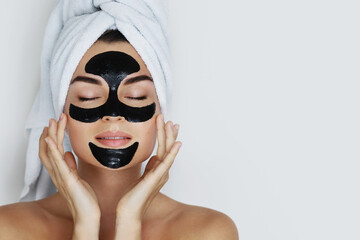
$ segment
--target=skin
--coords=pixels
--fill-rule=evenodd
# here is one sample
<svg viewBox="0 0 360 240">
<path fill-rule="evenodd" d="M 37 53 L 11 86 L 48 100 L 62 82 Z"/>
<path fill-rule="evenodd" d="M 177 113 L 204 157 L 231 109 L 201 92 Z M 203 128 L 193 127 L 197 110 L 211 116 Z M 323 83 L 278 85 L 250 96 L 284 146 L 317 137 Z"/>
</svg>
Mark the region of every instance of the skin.
<svg viewBox="0 0 360 240">
<path fill-rule="evenodd" d="M 84 55 L 72 77 L 86 76 L 98 79 L 101 85 L 80 82 L 76 82 L 70 85 L 64 108 L 64 113 L 58 121 L 51 119 L 40 138 L 39 155 L 59 192 L 41 200 L 24 203 L 16 203 L 0 207 L 0 239 L 129 239 L 211 239 L 238 239 L 237 228 L 230 218 L 222 213 L 206 208 L 184 204 L 176 201 L 159 192 L 169 177 L 169 170 L 182 143 L 176 141 L 179 125 L 164 121 L 161 112 L 154 85 L 151 81 L 144 81 L 123 85 L 127 78 L 144 74 L 151 76 L 143 61 L 136 51 L 129 43 L 123 42 L 110 43 L 96 42 Z M 121 84 L 118 90 L 119 100 L 131 106 L 140 107 L 156 102 L 156 112 L 150 120 L 139 123 L 131 123 L 120 117 L 105 117 L 93 123 L 83 123 L 69 117 L 69 104 L 74 103 L 85 108 L 99 106 L 106 101 L 108 90 L 106 83 L 101 77 L 86 73 L 84 69 L 85 65 L 92 56 L 105 51 L 122 51 L 132 56 L 140 65 L 140 71 L 129 75 Z M 100 164 L 93 156 L 88 146 L 88 141 L 94 141 L 94 136 L 105 131 L 116 131 L 118 130 L 131 134 L 134 140 L 139 141 L 139 146 L 131 162 L 127 165 L 118 169 L 110 169 Z M 78 157 L 78 167 L 71 152 L 64 153 L 62 142 L 66 130 L 68 132 L 73 150 Z M 156 155 L 151 157 L 146 167 L 145 173 L 141 176 L 141 163 L 151 156 L 157 139 L 158 145 Z M 83 97 L 99 97 L 96 101 L 78 102 L 79 94 Z M 141 101 L 136 101 L 126 98 L 132 95 L 141 96 L 145 94 L 147 98 Z M 87 94 L 93 96 L 82 96 Z"/>
</svg>

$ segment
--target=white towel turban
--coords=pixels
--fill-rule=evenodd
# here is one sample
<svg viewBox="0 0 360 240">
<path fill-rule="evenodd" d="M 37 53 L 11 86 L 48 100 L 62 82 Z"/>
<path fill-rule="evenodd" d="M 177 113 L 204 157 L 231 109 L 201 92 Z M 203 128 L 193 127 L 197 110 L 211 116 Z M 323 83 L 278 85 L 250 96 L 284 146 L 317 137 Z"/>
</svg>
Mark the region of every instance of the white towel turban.
<svg viewBox="0 0 360 240">
<path fill-rule="evenodd" d="M 47 126 L 50 118 L 58 119 L 63 109 L 69 84 L 76 67 L 84 54 L 99 37 L 108 29 L 118 29 L 138 52 L 152 76 L 161 107 L 162 112 L 165 113 L 171 88 L 169 80 L 170 76 L 168 36 L 166 31 L 167 15 L 166 2 L 162 0 L 60 0 L 51 14 L 45 33 L 41 58 L 41 80 L 40 87 L 31 111 L 28 117 L 25 128 L 29 135 L 29 140 L 26 158 L 25 185 L 20 196 L 20 201 L 31 201 L 46 197 L 54 193 L 56 189 L 38 156 L 39 138 L 44 126 Z M 64 140 L 64 147 L 66 151 L 72 151 L 67 134 Z"/>
</svg>

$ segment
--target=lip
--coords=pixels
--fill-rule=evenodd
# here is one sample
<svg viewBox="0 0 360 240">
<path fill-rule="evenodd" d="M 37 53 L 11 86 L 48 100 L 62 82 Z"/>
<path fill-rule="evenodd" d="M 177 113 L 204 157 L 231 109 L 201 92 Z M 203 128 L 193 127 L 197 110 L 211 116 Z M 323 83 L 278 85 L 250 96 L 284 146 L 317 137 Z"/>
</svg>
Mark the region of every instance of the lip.
<svg viewBox="0 0 360 240">
<path fill-rule="evenodd" d="M 105 146 L 112 147 L 120 147 L 124 146 L 132 140 L 132 136 L 126 133 L 119 131 L 114 132 L 110 131 L 108 131 L 99 134 L 95 136 L 95 138 L 97 141 L 98 142 Z M 122 138 L 120 139 L 103 139 L 105 138 Z"/>
</svg>

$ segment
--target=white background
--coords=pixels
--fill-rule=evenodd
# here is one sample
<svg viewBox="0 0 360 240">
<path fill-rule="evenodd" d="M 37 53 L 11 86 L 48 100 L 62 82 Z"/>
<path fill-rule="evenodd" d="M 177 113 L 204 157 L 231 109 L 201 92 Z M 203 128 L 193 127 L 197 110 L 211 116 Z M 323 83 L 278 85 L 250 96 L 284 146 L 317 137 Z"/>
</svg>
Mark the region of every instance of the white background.
<svg viewBox="0 0 360 240">
<path fill-rule="evenodd" d="M 360 36 L 359 31 L 360 19 L 358 2 L 349 0 L 325 1 L 316 0 L 284 1 L 177 0 L 171 2 L 170 28 L 173 59 L 174 93 L 172 113 L 170 119 L 181 124 L 180 139 L 184 144 L 171 171 L 171 179 L 162 191 L 181 202 L 213 208 L 230 216 L 238 226 L 240 238 L 244 240 L 261 239 L 277 240 L 360 239 L 360 174 L 360 131 L 359 94 Z M 56 4 L 54 0 L 35 0 L 31 1 L 7 1 L 0 9 L 0 65 L 1 69 L 0 94 L 1 123 L 0 128 L 0 205 L 16 202 L 23 185 L 24 163 L 26 144 L 23 127 L 39 82 L 39 62 L 43 33 L 51 8 Z"/>
</svg>

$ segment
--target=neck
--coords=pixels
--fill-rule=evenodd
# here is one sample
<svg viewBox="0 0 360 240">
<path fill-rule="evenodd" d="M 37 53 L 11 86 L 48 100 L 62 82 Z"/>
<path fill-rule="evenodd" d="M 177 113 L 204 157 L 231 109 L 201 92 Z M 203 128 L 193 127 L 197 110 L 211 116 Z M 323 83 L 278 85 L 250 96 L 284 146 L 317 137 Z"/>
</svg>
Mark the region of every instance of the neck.
<svg viewBox="0 0 360 240">
<path fill-rule="evenodd" d="M 137 164 L 137 165 L 130 168 L 118 170 L 106 169 L 99 167 L 94 166 L 83 161 L 79 159 L 78 164 L 78 170 L 79 176 L 89 184 L 95 192 L 98 199 L 99 204 L 102 216 L 107 216 L 109 217 L 115 214 L 117 204 L 122 197 L 138 180 L 141 176 L 141 164 Z"/>
</svg>

